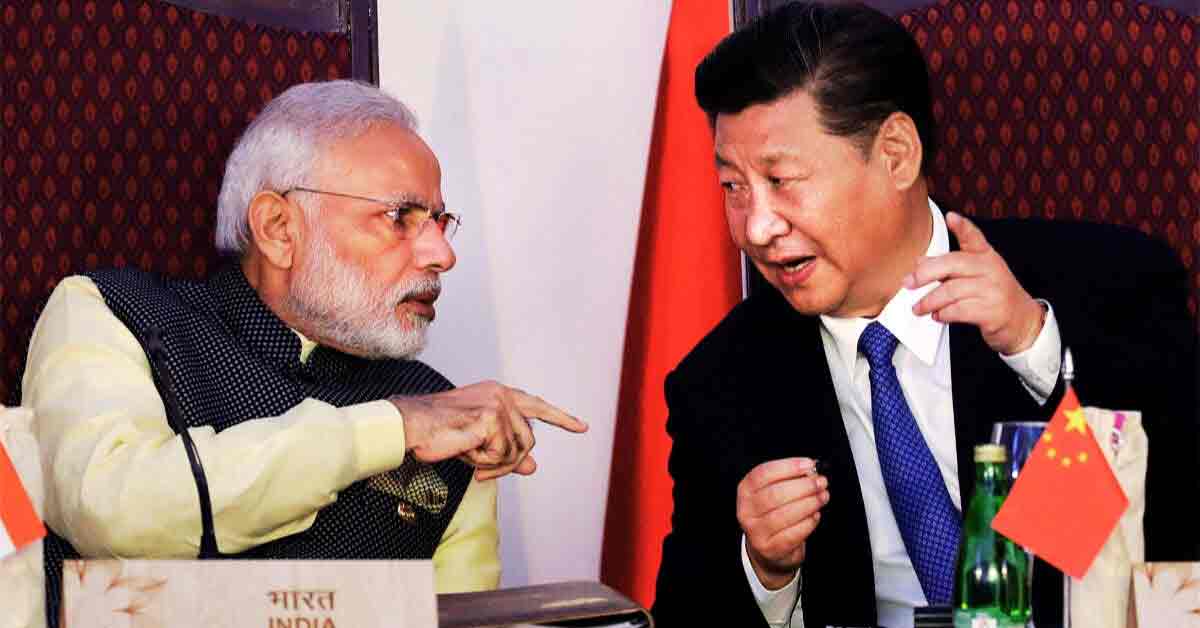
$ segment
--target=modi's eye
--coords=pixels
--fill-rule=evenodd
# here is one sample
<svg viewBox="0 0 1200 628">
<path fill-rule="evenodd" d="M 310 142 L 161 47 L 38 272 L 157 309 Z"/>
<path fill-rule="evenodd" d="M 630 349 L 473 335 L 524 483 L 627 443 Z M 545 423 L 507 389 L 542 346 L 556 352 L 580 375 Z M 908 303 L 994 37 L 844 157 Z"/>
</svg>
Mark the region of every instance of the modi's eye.
<svg viewBox="0 0 1200 628">
<path fill-rule="evenodd" d="M 395 213 L 395 218 L 397 225 L 401 227 L 408 233 L 415 235 L 424 225 L 429 218 L 431 213 L 427 208 L 417 205 L 402 205 L 393 210 Z"/>
</svg>

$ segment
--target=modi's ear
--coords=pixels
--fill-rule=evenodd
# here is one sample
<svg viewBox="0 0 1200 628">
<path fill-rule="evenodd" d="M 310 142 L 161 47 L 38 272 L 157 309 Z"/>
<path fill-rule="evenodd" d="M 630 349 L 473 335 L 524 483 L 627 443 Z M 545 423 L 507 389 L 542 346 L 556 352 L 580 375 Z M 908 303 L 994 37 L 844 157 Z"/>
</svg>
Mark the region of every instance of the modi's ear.
<svg viewBox="0 0 1200 628">
<path fill-rule="evenodd" d="M 289 202 L 279 193 L 271 191 L 261 191 L 252 198 L 247 211 L 250 233 L 250 246 L 267 262 L 279 268 L 287 269 L 292 267 L 302 237 L 303 211 L 296 203 Z"/>
<path fill-rule="evenodd" d="M 919 134 L 913 120 L 907 114 L 900 112 L 893 112 L 880 126 L 876 136 L 874 147 L 875 155 L 885 169 L 897 190 L 905 190 L 913 186 L 921 176 L 921 166 L 923 150 Z"/>
</svg>

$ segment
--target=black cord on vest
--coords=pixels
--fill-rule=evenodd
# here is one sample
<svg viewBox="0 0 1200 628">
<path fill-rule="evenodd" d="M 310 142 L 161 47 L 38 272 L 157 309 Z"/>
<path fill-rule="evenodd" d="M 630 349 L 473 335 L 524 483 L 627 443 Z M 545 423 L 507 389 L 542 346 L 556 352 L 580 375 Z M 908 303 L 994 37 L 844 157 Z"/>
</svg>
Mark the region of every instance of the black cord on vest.
<svg viewBox="0 0 1200 628">
<path fill-rule="evenodd" d="M 182 439 L 197 489 L 199 499 L 202 524 L 199 558 L 214 558 L 220 556 L 215 539 L 211 500 L 206 475 L 194 442 L 184 424 L 171 372 L 167 365 L 167 358 L 160 331 L 157 327 L 150 327 L 146 332 L 146 348 L 161 385 L 168 424 Z"/>
</svg>

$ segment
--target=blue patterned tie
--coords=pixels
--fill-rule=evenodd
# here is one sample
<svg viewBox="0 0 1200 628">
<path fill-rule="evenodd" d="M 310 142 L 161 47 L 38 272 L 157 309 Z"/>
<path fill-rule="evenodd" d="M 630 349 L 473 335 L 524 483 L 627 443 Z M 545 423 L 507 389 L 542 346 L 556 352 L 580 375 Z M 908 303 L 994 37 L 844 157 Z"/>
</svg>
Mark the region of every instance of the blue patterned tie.
<svg viewBox="0 0 1200 628">
<path fill-rule="evenodd" d="M 956 556 L 961 532 L 961 518 L 951 499 L 935 460 L 905 400 L 891 359 L 899 340 L 878 322 L 871 322 L 859 339 L 858 348 L 869 362 L 872 409 L 876 445 L 886 489 L 906 548 L 929 605 L 949 604 L 953 595 Z"/>
</svg>

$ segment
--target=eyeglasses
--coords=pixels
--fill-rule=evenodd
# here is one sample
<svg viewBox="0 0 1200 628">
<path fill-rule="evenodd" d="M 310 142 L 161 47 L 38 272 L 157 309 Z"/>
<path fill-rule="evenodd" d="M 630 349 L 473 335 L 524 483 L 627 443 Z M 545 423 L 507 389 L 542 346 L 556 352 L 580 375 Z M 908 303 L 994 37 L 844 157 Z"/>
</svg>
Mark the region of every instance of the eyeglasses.
<svg viewBox="0 0 1200 628">
<path fill-rule="evenodd" d="M 320 190 L 298 186 L 290 188 L 281 194 L 285 196 L 292 192 L 305 192 L 346 198 L 377 203 L 390 207 L 389 214 L 401 230 L 403 239 L 412 239 L 420 236 L 429 224 L 434 223 L 447 240 L 451 240 L 461 224 L 461 218 L 456 214 L 448 212 L 443 209 L 432 209 L 411 201 L 391 201 L 362 196 Z"/>
</svg>

